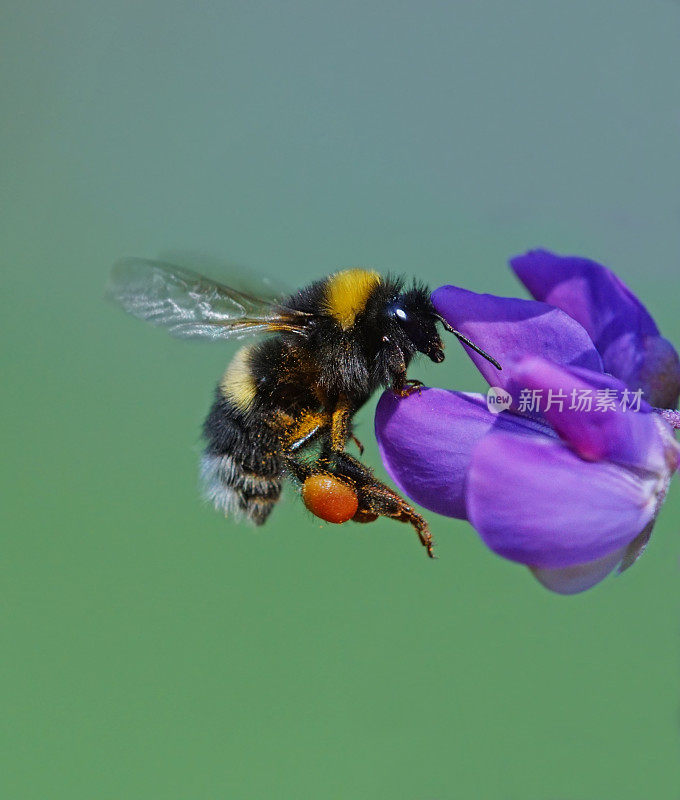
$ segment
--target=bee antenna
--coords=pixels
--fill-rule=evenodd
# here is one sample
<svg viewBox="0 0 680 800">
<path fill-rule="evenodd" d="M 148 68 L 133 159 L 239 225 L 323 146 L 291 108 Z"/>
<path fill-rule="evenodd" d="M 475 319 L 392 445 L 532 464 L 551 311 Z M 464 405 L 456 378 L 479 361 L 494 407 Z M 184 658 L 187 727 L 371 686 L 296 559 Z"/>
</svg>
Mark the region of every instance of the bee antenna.
<svg viewBox="0 0 680 800">
<path fill-rule="evenodd" d="M 440 315 L 436 315 L 437 319 L 441 322 L 444 328 L 455 336 L 460 341 L 484 358 L 500 371 L 502 371 L 502 368 L 498 361 L 485 351 L 474 343 L 467 337 L 459 331 L 455 329 Z"/>
</svg>

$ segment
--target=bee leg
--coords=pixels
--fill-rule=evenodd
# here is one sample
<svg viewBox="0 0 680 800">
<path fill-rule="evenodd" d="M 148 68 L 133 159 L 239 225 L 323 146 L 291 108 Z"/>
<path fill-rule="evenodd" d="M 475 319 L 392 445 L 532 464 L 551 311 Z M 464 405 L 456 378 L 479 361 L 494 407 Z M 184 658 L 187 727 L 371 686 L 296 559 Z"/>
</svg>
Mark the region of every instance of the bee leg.
<svg viewBox="0 0 680 800">
<path fill-rule="evenodd" d="M 282 430 L 281 437 L 285 448 L 290 451 L 295 451 L 314 440 L 329 424 L 329 414 L 322 412 L 308 411 L 296 418 L 286 414 L 280 414 L 278 424 Z"/>
<path fill-rule="evenodd" d="M 424 384 L 420 380 L 406 378 L 406 372 L 404 372 L 399 374 L 393 383 L 391 389 L 399 398 L 407 397 L 415 391 L 421 392 L 420 391 Z"/>
<path fill-rule="evenodd" d="M 376 521 L 380 515 L 360 508 L 352 519 L 352 521 L 359 523 L 368 523 Z"/>
<path fill-rule="evenodd" d="M 363 486 L 359 491 L 359 508 L 353 520 L 359 522 L 372 522 L 380 516 L 385 516 L 398 521 L 411 524 L 415 530 L 421 543 L 426 549 L 427 555 L 434 559 L 433 542 L 426 520 L 419 514 L 395 492 L 380 482 L 376 481 L 374 483 Z"/>
<path fill-rule="evenodd" d="M 420 514 L 393 490 L 376 479 L 370 469 L 353 457 L 346 453 L 324 454 L 318 460 L 314 468 L 337 476 L 351 482 L 357 492 L 359 507 L 352 520 L 363 523 L 371 522 L 382 516 L 410 524 L 414 527 L 421 543 L 425 547 L 429 557 L 434 558 L 433 549 L 433 540 L 426 521 Z"/>
<path fill-rule="evenodd" d="M 322 470 L 317 467 L 315 461 L 301 457 L 297 451 L 313 441 L 320 434 L 330 426 L 330 416 L 324 412 L 307 411 L 296 417 L 286 413 L 281 413 L 276 421 L 285 450 L 284 460 L 291 477 L 302 485 L 308 477 Z"/>
<path fill-rule="evenodd" d="M 360 440 L 353 434 L 352 433 L 350 437 L 354 443 L 357 447 L 360 455 L 363 455 L 364 451 L 364 447 Z"/>
<path fill-rule="evenodd" d="M 315 469 L 309 462 L 291 455 L 285 459 L 286 467 L 291 476 L 300 484 L 304 484 L 305 480 L 313 474 L 315 474 Z"/>
<path fill-rule="evenodd" d="M 352 407 L 347 397 L 342 394 L 339 398 L 331 416 L 330 449 L 335 452 L 343 452 L 348 439 L 351 435 L 351 421 Z"/>
</svg>

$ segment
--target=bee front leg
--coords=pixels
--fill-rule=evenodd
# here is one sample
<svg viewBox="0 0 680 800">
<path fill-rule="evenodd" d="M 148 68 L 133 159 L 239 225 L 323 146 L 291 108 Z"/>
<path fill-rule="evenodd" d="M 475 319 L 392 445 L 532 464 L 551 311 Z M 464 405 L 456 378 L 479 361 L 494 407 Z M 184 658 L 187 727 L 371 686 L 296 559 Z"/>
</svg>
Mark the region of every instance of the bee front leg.
<svg viewBox="0 0 680 800">
<path fill-rule="evenodd" d="M 407 397 L 415 391 L 421 392 L 420 391 L 424 384 L 420 381 L 415 379 L 407 379 L 405 371 L 396 376 L 392 384 L 391 389 L 398 397 Z"/>
</svg>

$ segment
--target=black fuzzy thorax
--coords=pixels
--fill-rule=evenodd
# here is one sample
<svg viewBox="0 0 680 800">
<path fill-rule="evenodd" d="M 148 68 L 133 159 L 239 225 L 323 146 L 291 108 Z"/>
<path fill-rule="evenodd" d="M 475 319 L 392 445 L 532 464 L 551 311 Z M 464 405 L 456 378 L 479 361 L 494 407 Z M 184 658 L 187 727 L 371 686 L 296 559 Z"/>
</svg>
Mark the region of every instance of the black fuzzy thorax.
<svg viewBox="0 0 680 800">
<path fill-rule="evenodd" d="M 283 338 L 290 347 L 316 362 L 318 369 L 317 384 L 332 403 L 342 394 L 352 399 L 357 409 L 380 387 L 390 385 L 397 365 L 407 367 L 417 349 L 398 325 L 386 315 L 386 308 L 401 295 L 413 308 L 415 313 L 434 314 L 428 291 L 424 285 L 416 285 L 404 292 L 402 279 L 389 276 L 376 285 L 351 327 L 344 331 L 334 318 L 323 311 L 328 279 L 316 282 L 304 288 L 286 300 L 284 306 L 310 315 L 305 338 L 292 334 L 282 334 Z M 394 356 L 398 349 L 403 361 L 398 363 Z"/>
</svg>

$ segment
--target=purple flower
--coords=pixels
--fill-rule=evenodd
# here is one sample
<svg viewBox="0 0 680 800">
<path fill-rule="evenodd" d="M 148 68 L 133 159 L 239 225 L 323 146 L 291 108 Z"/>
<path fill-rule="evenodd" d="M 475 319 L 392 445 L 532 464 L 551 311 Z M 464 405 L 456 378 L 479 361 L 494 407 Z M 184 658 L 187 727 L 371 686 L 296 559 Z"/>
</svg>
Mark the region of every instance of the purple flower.
<svg viewBox="0 0 680 800">
<path fill-rule="evenodd" d="M 680 392 L 680 364 L 677 352 L 669 342 L 661 336 L 652 316 L 625 284 L 608 269 L 588 259 L 556 255 L 544 250 L 536 250 L 510 260 L 512 268 L 534 298 L 559 308 L 581 324 L 590 337 L 602 359 L 604 371 L 620 379 L 632 390 L 642 388 L 645 397 L 651 405 L 662 408 L 676 408 Z"/>
<path fill-rule="evenodd" d="M 673 434 L 673 412 L 660 415 L 652 406 L 675 407 L 680 391 L 680 363 L 673 347 L 662 337 L 647 310 L 609 270 L 590 261 L 534 251 L 511 261 L 513 268 L 538 301 L 481 295 L 451 286 L 440 287 L 431 295 L 437 311 L 452 325 L 502 362 L 502 373 L 469 349 L 468 353 L 489 383 L 513 398 L 509 410 L 492 414 L 485 396 L 430 388 L 401 399 L 386 391 L 376 410 L 376 433 L 384 464 L 397 485 L 416 502 L 438 513 L 471 521 L 486 545 L 501 556 L 527 565 L 543 585 L 562 594 L 587 590 L 613 570 L 628 568 L 643 551 L 680 459 L 680 450 Z"/>
</svg>

